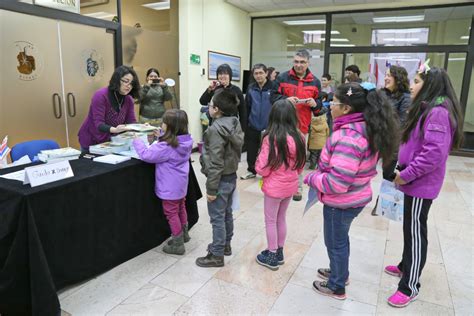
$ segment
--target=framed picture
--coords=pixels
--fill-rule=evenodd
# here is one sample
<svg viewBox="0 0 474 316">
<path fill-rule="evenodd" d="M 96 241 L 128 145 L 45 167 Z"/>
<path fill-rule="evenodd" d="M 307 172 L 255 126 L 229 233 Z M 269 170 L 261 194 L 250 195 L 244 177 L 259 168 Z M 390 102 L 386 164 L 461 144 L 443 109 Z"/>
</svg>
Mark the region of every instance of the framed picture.
<svg viewBox="0 0 474 316">
<path fill-rule="evenodd" d="M 231 67 L 232 71 L 232 81 L 241 81 L 241 57 L 222 53 L 212 51 L 208 51 L 208 80 L 217 80 L 217 76 L 216 71 L 219 66 L 223 64 L 227 64 Z"/>
<path fill-rule="evenodd" d="M 95 6 L 96 5 L 106 4 L 110 1 L 108 0 L 81 0 L 80 2 L 80 6 L 83 7 Z"/>
</svg>

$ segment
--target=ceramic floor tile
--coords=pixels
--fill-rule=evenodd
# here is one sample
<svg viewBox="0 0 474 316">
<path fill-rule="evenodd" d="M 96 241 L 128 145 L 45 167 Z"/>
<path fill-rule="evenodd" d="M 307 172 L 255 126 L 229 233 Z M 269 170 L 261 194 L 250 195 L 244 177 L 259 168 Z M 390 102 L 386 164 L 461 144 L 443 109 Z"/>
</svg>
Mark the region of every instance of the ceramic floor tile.
<svg viewBox="0 0 474 316">
<path fill-rule="evenodd" d="M 204 268 L 198 267 L 195 263 L 197 256 L 186 256 L 164 272 L 149 282 L 151 283 L 185 296 L 190 297 L 196 293 L 205 283 L 209 281 L 219 268 Z M 201 251 L 201 255 L 205 255 L 205 251 Z"/>
<path fill-rule="evenodd" d="M 271 310 L 270 315 L 352 315 L 356 314 L 375 315 L 376 307 L 377 306 L 358 302 L 349 298 L 343 301 L 338 300 L 318 294 L 312 289 L 289 283 L 278 298 Z"/>
<path fill-rule="evenodd" d="M 188 298 L 173 292 L 152 284 L 148 284 L 140 289 L 129 297 L 119 305 L 118 305 L 106 315 L 171 315 L 182 305 L 188 300 Z"/>
<path fill-rule="evenodd" d="M 357 280 L 351 279 L 349 284 L 346 288 L 346 292 L 349 299 L 363 303 L 373 305 L 375 306 L 377 304 L 379 285 L 371 284 Z M 316 280 L 320 281 L 324 280 L 317 275 L 317 269 L 312 269 L 300 266 L 299 266 L 294 273 L 289 283 L 312 289 L 312 282 Z"/>
<path fill-rule="evenodd" d="M 457 315 L 470 315 L 474 314 L 474 275 L 460 277 L 447 274 L 451 294 L 453 302 L 454 309 Z"/>
<path fill-rule="evenodd" d="M 266 315 L 274 302 L 275 297 L 269 296 L 257 291 L 244 287 L 213 278 L 196 294 L 174 314 L 177 315 Z"/>
<path fill-rule="evenodd" d="M 153 251 L 149 251 L 141 255 L 132 259 L 101 275 L 88 283 L 76 292 L 60 301 L 62 309 L 73 315 L 83 315 L 104 314 L 109 311 L 143 286 L 160 273 L 176 262 L 176 259 L 159 254 Z"/>
<path fill-rule="evenodd" d="M 264 234 L 260 234 L 253 239 L 235 258 L 215 275 L 216 278 L 256 290 L 268 295 L 274 296 L 279 295 L 281 291 L 288 281 L 307 250 L 308 246 L 291 242 L 287 242 L 284 247 L 285 263 L 276 271 L 272 271 L 258 264 L 255 259 L 257 254 L 266 248 L 266 238 Z"/>
</svg>

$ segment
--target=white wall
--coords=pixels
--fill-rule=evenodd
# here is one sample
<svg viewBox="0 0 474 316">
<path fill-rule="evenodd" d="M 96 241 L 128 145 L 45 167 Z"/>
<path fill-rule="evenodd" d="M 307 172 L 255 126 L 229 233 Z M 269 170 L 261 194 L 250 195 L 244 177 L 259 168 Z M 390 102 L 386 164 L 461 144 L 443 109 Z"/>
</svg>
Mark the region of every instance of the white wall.
<svg viewBox="0 0 474 316">
<path fill-rule="evenodd" d="M 250 51 L 250 18 L 248 13 L 226 3 L 222 0 L 180 0 L 179 5 L 179 62 L 181 75 L 180 80 L 180 107 L 188 113 L 190 132 L 196 142 L 202 140 L 202 131 L 200 121 L 200 109 L 199 98 L 210 82 L 207 78 L 207 55 L 209 50 L 235 55 L 241 57 L 241 70 L 249 69 Z M 190 54 L 196 54 L 201 56 L 201 65 L 190 65 Z M 241 87 L 242 81 L 231 83 Z M 204 67 L 205 74 L 201 75 Z"/>
</svg>

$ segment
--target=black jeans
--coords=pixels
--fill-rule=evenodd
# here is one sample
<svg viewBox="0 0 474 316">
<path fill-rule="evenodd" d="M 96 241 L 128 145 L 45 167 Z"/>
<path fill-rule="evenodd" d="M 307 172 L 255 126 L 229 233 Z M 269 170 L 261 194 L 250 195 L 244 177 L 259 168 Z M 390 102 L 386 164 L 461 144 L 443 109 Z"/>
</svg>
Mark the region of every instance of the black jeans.
<svg viewBox="0 0 474 316">
<path fill-rule="evenodd" d="M 248 126 L 245 133 L 245 141 L 247 152 L 247 160 L 248 166 L 247 170 L 252 173 L 256 174 L 255 166 L 257 155 L 261 145 L 261 131 L 258 131 L 249 126 Z"/>
<path fill-rule="evenodd" d="M 404 243 L 402 260 L 397 267 L 404 273 L 397 289 L 406 295 L 413 297 L 418 294 L 420 285 L 419 280 L 422 271 L 426 261 L 428 241 L 427 238 L 428 235 L 427 226 L 428 213 L 433 200 L 413 197 L 405 194 L 404 201 L 404 216 L 403 223 Z"/>
</svg>

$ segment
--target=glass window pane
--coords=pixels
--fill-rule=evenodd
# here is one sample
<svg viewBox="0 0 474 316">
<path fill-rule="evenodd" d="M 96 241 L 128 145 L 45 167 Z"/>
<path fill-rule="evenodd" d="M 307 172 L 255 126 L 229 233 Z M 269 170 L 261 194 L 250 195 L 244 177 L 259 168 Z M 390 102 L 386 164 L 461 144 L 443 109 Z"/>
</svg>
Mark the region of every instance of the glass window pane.
<svg viewBox="0 0 474 316">
<path fill-rule="evenodd" d="M 302 17 L 285 17 L 262 19 L 256 19 L 253 26 L 252 63 L 264 63 L 267 67 L 272 66 L 278 71 L 283 72 L 288 70 L 294 65 L 292 64 L 294 53 L 298 50 L 304 48 L 309 50 L 312 57 L 310 61 L 310 69 L 317 77 L 321 77 L 323 71 L 324 61 L 325 19 L 325 15 L 310 15 Z"/>
<path fill-rule="evenodd" d="M 471 75 L 468 99 L 466 105 L 466 110 L 464 116 L 464 124 L 463 129 L 465 138 L 463 147 L 472 150 L 474 149 L 474 64 Z M 451 76 L 451 80 L 453 79 Z"/>
<path fill-rule="evenodd" d="M 453 85 L 455 91 L 458 98 L 460 98 L 462 88 L 463 76 L 465 67 L 466 57 L 466 53 L 450 53 L 449 55 L 448 62 L 447 71 Z"/>
<path fill-rule="evenodd" d="M 80 0 L 80 14 L 83 15 L 100 19 L 103 19 L 109 21 L 118 20 L 117 15 L 117 0 Z"/>
<path fill-rule="evenodd" d="M 343 65 L 343 54 L 331 54 L 329 57 L 329 73 L 331 76 L 332 82 L 334 86 L 338 86 L 341 82 L 342 81 Z"/>
<path fill-rule="evenodd" d="M 344 46 L 349 47 L 360 46 L 410 46 L 427 44 L 432 45 L 467 45 L 469 36 L 469 29 L 474 10 L 474 6 L 459 6 L 461 7 L 440 8 L 371 12 L 358 12 L 333 15 L 331 47 Z M 373 41 L 374 36 L 379 39 Z"/>
</svg>

